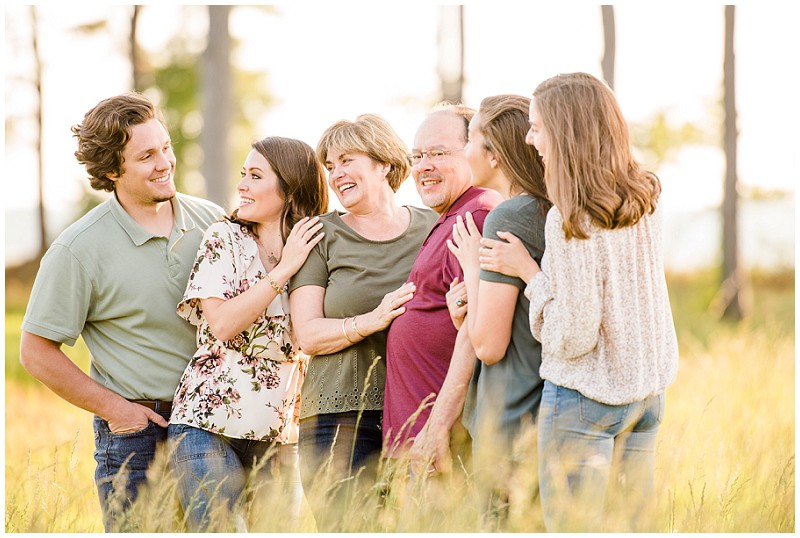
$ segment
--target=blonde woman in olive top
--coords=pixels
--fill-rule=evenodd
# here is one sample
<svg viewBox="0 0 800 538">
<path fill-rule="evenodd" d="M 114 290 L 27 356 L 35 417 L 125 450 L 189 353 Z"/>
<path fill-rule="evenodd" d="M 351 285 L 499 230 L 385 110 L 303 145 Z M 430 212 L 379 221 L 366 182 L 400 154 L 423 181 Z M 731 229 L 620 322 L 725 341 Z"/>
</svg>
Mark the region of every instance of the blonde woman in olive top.
<svg viewBox="0 0 800 538">
<path fill-rule="evenodd" d="M 321 461 L 333 451 L 332 481 L 358 472 L 361 467 L 369 466 L 360 476 L 368 479 L 374 477 L 374 463 L 380 455 L 382 443 L 381 422 L 385 376 L 386 333 L 391 321 L 405 312 L 404 304 L 414 295 L 414 284 L 406 281 L 417 252 L 437 217 L 431 210 L 396 205 L 395 192 L 409 173 L 410 166 L 405 145 L 384 119 L 375 115 L 360 115 L 354 122 L 342 120 L 329 127 L 322 136 L 317 148 L 318 156 L 328 170 L 329 185 L 346 211 L 334 211 L 321 217 L 325 236 L 310 254 L 305 264 L 290 282 L 290 303 L 297 340 L 302 351 L 312 356 L 302 396 L 299 447 L 303 482 L 308 491 Z M 328 530 L 327 523 L 316 516 L 320 530 Z"/>
</svg>

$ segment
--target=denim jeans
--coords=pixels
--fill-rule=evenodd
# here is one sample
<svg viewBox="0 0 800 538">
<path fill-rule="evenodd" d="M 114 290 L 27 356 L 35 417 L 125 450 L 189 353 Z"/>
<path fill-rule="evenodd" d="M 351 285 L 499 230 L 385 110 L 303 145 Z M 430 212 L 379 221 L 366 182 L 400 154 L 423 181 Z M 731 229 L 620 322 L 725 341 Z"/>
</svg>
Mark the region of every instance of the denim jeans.
<svg viewBox="0 0 800 538">
<path fill-rule="evenodd" d="M 103 516 L 103 522 L 106 532 L 119 531 L 117 527 L 121 522 L 120 516 L 137 497 L 139 487 L 146 482 L 146 472 L 154 458 L 157 447 L 167 438 L 167 429 L 150 422 L 143 430 L 129 433 L 111 433 L 107 421 L 96 415 L 93 421 L 95 444 L 94 457 L 97 463 L 95 474 L 95 480 Z M 169 413 L 161 413 L 165 420 L 169 420 Z"/>
<path fill-rule="evenodd" d="M 663 392 L 640 401 L 622 405 L 607 405 L 588 398 L 576 391 L 545 381 L 539 415 L 538 436 L 540 491 L 545 523 L 548 532 L 571 532 L 645 530 L 638 527 L 647 524 L 645 510 L 652 501 L 654 493 L 653 477 L 656 436 L 663 417 L 665 401 Z M 624 529 L 603 529 L 607 492 L 612 474 L 612 466 L 616 471 L 615 477 L 618 481 L 621 520 L 615 520 L 613 526 L 626 525 Z"/>
<path fill-rule="evenodd" d="M 359 411 L 353 411 L 317 415 L 300 420 L 299 443 L 302 481 L 320 532 L 339 532 L 337 513 L 342 511 L 340 505 L 348 500 L 348 490 L 353 481 L 346 481 L 347 486 L 336 489 L 329 498 L 321 499 L 318 493 L 351 476 L 359 475 L 358 485 L 373 486 L 377 477 L 377 470 L 382 447 L 382 410 L 362 411 L 359 419 Z M 326 506 L 322 509 L 314 504 L 324 502 Z"/>
<path fill-rule="evenodd" d="M 248 529 L 242 506 L 248 499 L 276 497 L 275 509 L 281 501 L 290 513 L 268 514 L 285 522 L 289 520 L 292 524 L 297 522 L 303 495 L 299 472 L 297 445 L 232 438 L 183 424 L 169 424 L 168 435 L 171 445 L 170 468 L 175 474 L 178 485 L 178 494 L 190 532 L 211 531 L 244 531 Z M 232 516 L 227 520 L 215 518 L 215 510 L 220 506 L 224 508 L 224 513 Z M 265 491 L 261 490 L 267 484 L 281 488 L 280 490 Z M 219 527 L 209 528 L 212 524 Z"/>
</svg>

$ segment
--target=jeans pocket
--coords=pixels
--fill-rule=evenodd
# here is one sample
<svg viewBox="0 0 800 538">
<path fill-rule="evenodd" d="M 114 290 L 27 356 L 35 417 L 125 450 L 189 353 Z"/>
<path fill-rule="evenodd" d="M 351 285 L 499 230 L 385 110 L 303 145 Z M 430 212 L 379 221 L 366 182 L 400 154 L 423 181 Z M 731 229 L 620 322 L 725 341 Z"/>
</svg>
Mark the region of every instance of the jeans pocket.
<svg viewBox="0 0 800 538">
<path fill-rule="evenodd" d="M 225 458 L 227 453 L 226 450 L 226 443 L 216 434 L 200 429 L 184 425 L 170 425 L 169 432 L 169 437 L 179 443 L 175 449 L 174 458 L 177 463 L 195 459 L 216 458 Z"/>
<path fill-rule="evenodd" d="M 600 430 L 610 430 L 622 423 L 628 411 L 629 405 L 614 406 L 601 403 L 586 397 L 578 393 L 578 399 L 580 418 L 581 421 Z"/>
<path fill-rule="evenodd" d="M 110 436 L 121 439 L 128 438 L 132 438 L 142 436 L 150 435 L 156 426 L 156 424 L 152 422 L 148 422 L 148 424 L 142 429 L 130 432 L 121 432 L 119 433 L 111 431 L 108 427 L 108 423 L 104 422 Z"/>
</svg>

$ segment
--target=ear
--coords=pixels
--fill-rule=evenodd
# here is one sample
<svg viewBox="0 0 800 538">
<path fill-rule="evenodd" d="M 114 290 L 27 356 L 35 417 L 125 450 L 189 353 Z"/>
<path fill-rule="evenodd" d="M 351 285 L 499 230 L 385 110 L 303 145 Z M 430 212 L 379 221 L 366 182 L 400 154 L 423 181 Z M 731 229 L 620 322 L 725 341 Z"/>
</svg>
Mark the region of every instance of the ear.
<svg viewBox="0 0 800 538">
<path fill-rule="evenodd" d="M 384 163 L 382 164 L 384 177 L 385 177 L 388 175 L 392 168 L 392 165 L 388 163 Z"/>
<path fill-rule="evenodd" d="M 115 172 L 113 172 L 105 175 L 106 179 L 107 179 L 113 182 L 119 179 L 119 175 Z"/>
<path fill-rule="evenodd" d="M 490 166 L 493 168 L 498 168 L 496 167 L 500 165 L 499 164 L 500 161 L 496 154 L 492 153 L 491 152 L 490 159 Z"/>
</svg>

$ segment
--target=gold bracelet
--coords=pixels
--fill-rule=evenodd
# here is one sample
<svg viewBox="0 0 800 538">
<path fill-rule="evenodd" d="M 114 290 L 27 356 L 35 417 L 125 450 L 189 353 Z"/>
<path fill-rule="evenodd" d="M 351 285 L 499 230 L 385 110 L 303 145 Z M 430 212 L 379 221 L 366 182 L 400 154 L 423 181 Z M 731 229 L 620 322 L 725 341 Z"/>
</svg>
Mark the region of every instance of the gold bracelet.
<svg viewBox="0 0 800 538">
<path fill-rule="evenodd" d="M 276 293 L 280 295 L 286 291 L 281 287 L 279 287 L 277 283 L 273 280 L 269 274 L 270 273 L 265 273 L 265 277 L 271 286 L 276 292 Z"/>
<path fill-rule="evenodd" d="M 361 337 L 362 339 L 367 337 L 364 335 L 359 332 L 356 322 L 356 318 L 355 316 L 351 319 L 353 319 L 353 328 L 357 335 Z"/>
<path fill-rule="evenodd" d="M 345 337 L 351 344 L 355 343 L 348 335 L 346 331 L 346 322 L 348 318 L 344 318 L 342 321 L 342 331 Z"/>
</svg>

